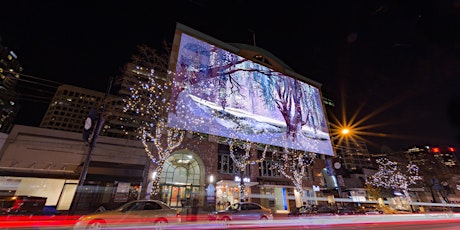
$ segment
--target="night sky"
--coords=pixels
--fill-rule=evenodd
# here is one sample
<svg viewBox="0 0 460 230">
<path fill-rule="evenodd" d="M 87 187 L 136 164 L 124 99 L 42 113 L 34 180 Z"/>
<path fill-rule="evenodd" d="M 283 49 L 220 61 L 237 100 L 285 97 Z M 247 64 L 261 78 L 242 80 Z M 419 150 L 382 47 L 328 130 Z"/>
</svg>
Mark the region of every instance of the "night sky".
<svg viewBox="0 0 460 230">
<path fill-rule="evenodd" d="M 254 1 L 170 0 L 160 3 L 151 0 L 146 4 L 139 1 L 108 1 L 107 5 L 83 3 L 79 1 L 9 1 L 0 3 L 0 29 L 1 43 L 15 51 L 28 79 L 41 84 L 20 82 L 23 107 L 17 119 L 18 124 L 38 126 L 55 89 L 47 87 L 68 84 L 105 92 L 110 78 L 118 76 L 123 65 L 127 63 L 140 44 L 161 48 L 163 41 L 172 42 L 176 22 L 180 23 L 227 43 L 244 43 L 258 46 L 274 54 L 298 73 L 321 83 L 323 95 L 334 100 L 336 106 L 333 112 L 339 118 L 344 110 L 348 121 L 356 113 L 355 122 L 367 118 L 360 125 L 370 134 L 361 136 L 368 141 L 368 148 L 373 152 L 378 152 L 384 145 L 396 150 L 417 145 L 460 145 L 460 0 L 438 1 L 412 0 L 397 1 L 373 0 L 344 0 L 281 1 L 275 4 L 271 1 Z"/>
</svg>

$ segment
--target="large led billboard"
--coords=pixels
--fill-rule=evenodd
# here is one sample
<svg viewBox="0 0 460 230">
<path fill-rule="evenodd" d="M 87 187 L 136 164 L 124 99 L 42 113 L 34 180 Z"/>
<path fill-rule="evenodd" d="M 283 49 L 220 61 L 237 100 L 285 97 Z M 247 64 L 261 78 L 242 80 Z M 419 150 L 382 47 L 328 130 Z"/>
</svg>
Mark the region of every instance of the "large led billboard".
<svg viewBox="0 0 460 230">
<path fill-rule="evenodd" d="M 282 74 L 269 68 L 190 35 L 184 32 L 175 34 L 179 37 L 173 46 L 178 48 L 168 120 L 168 126 L 208 134 L 300 150 L 329 155 L 333 154 L 327 123 L 323 109 L 320 92 L 318 88 L 299 80 Z"/>
</svg>

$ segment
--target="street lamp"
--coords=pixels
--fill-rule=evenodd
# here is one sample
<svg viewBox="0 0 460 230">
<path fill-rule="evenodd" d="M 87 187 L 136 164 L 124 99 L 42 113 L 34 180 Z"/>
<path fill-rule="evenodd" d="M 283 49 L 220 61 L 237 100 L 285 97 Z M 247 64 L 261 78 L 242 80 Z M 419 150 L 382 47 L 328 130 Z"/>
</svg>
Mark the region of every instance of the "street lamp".
<svg viewBox="0 0 460 230">
<path fill-rule="evenodd" d="M 341 143 L 344 138 L 346 143 L 348 147 L 348 140 L 352 135 L 351 128 L 347 127 L 341 127 L 340 129 L 336 130 L 335 135 L 335 136 L 331 138 L 334 140 L 340 139 L 335 143 L 333 144 L 337 146 L 338 147 Z M 335 181 L 337 186 L 337 190 L 339 198 L 342 199 L 342 190 L 340 181 L 338 179 L 337 174 L 335 170 L 338 170 L 342 168 L 341 162 L 337 161 L 332 165 L 334 169 L 333 177 L 334 176 L 335 177 Z M 343 200 L 341 200 L 341 204 L 343 208 Z"/>
<path fill-rule="evenodd" d="M 214 183 L 214 176 L 211 174 L 209 177 L 209 183 L 212 184 Z"/>
</svg>

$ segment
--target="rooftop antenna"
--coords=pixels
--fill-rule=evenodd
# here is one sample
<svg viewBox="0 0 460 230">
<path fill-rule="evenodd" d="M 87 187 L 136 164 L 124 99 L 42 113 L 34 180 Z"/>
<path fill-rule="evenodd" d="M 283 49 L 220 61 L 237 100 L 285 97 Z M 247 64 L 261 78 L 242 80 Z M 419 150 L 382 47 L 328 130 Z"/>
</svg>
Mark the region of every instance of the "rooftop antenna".
<svg viewBox="0 0 460 230">
<path fill-rule="evenodd" d="M 249 29 L 247 30 L 253 34 L 253 45 L 256 46 L 256 42 L 255 31 L 251 29 Z"/>
</svg>

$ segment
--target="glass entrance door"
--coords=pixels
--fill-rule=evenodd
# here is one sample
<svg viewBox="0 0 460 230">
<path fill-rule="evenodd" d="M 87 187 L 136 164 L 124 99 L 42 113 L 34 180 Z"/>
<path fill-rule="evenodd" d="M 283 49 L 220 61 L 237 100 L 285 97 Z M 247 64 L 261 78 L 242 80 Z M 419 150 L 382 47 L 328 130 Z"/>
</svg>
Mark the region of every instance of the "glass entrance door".
<svg viewBox="0 0 460 230">
<path fill-rule="evenodd" d="M 164 166 L 160 181 L 160 188 L 162 201 L 163 201 L 171 207 L 178 208 L 191 205 L 184 203 L 188 200 L 189 202 L 192 194 L 199 193 L 200 184 L 203 184 L 201 180 L 200 167 L 199 163 L 192 156 L 192 155 L 185 152 L 174 154 L 167 159 Z"/>
<path fill-rule="evenodd" d="M 175 208 L 182 207 L 182 202 L 189 198 L 190 196 L 189 192 L 190 190 L 189 186 L 181 185 L 164 185 L 162 191 L 164 191 L 163 195 L 163 199 L 167 205 L 168 204 L 171 207 Z"/>
</svg>

